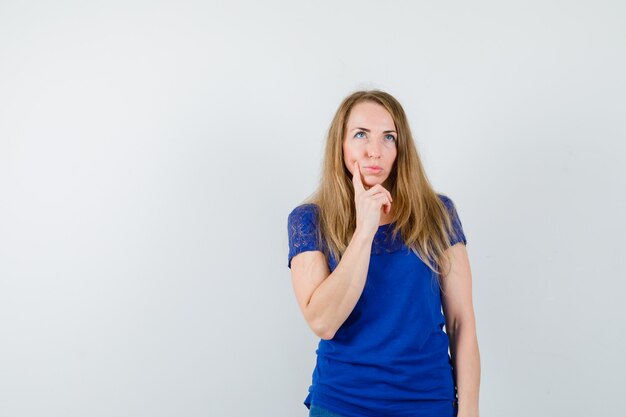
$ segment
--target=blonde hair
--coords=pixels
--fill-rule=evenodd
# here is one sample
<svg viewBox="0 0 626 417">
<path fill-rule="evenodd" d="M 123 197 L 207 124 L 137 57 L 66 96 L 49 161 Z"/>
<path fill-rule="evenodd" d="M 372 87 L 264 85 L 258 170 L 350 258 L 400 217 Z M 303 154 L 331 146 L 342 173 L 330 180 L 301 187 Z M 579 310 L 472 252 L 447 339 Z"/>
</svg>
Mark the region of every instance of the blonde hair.
<svg viewBox="0 0 626 417">
<path fill-rule="evenodd" d="M 318 188 L 305 202 L 316 204 L 319 208 L 319 225 L 318 240 L 326 242 L 325 251 L 327 256 L 332 254 L 338 262 L 348 246 L 356 227 L 356 213 L 352 175 L 345 165 L 343 157 L 343 144 L 347 121 L 351 110 L 355 104 L 365 101 L 374 102 L 384 107 L 392 116 L 397 134 L 397 156 L 388 180 L 393 200 L 393 240 L 399 232 L 405 244 L 439 277 L 442 273 L 440 266 L 444 260 L 449 260 L 444 251 L 450 246 L 449 239 L 454 232 L 448 210 L 432 187 L 428 180 L 414 142 L 405 112 L 398 101 L 388 93 L 378 90 L 356 91 L 344 99 L 337 110 L 329 127 L 325 149 L 321 176 Z"/>
</svg>

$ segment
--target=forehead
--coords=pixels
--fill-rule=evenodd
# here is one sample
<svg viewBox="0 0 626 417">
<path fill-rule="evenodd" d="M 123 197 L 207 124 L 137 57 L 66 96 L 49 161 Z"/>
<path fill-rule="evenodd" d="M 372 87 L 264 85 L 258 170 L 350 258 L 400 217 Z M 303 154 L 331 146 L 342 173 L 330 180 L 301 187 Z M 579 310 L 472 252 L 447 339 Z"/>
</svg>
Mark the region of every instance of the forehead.
<svg viewBox="0 0 626 417">
<path fill-rule="evenodd" d="M 355 127 L 362 127 L 384 131 L 385 130 L 395 130 L 395 124 L 391 115 L 383 106 L 377 103 L 369 101 L 364 101 L 354 105 L 350 111 L 347 123 L 348 129 Z"/>
</svg>

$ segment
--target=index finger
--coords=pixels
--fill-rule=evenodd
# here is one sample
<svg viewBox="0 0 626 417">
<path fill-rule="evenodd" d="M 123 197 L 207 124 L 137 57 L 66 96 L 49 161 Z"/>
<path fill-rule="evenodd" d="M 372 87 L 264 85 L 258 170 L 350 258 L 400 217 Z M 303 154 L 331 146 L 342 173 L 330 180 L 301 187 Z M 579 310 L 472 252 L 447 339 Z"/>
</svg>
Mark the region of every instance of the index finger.
<svg viewBox="0 0 626 417">
<path fill-rule="evenodd" d="M 360 191 L 365 191 L 361 178 L 360 167 L 359 169 L 358 161 L 355 161 L 353 165 L 354 170 L 352 179 L 355 190 L 355 192 L 357 191 L 362 192 Z"/>
</svg>

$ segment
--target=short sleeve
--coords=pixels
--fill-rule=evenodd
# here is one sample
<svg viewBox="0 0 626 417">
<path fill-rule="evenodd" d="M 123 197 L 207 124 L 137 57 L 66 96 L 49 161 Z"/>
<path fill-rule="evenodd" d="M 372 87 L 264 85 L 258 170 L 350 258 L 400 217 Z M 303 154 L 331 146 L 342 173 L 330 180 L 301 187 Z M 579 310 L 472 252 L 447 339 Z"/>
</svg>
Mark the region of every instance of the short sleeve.
<svg viewBox="0 0 626 417">
<path fill-rule="evenodd" d="M 453 202 L 449 197 L 439 194 L 439 197 L 442 201 L 446 207 L 451 220 L 452 226 L 452 231 L 449 242 L 451 247 L 457 243 L 461 242 L 465 245 L 467 244 L 467 240 L 465 236 L 461 222 Z"/>
<path fill-rule="evenodd" d="M 288 234 L 289 242 L 288 267 L 291 268 L 291 259 L 301 252 L 310 251 L 322 250 L 317 238 L 318 228 L 318 206 L 314 204 L 304 204 L 295 208 L 288 216 Z"/>
</svg>

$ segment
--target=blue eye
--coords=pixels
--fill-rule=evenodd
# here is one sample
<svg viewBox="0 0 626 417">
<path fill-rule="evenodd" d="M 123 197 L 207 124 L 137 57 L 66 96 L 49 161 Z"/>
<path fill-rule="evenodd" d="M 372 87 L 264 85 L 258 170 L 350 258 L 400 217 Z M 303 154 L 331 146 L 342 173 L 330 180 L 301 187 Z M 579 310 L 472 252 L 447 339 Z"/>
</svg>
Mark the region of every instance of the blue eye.
<svg viewBox="0 0 626 417">
<path fill-rule="evenodd" d="M 386 139 L 390 141 L 395 141 L 395 137 L 393 135 L 389 134 L 385 136 Z"/>
<path fill-rule="evenodd" d="M 353 136 L 357 138 L 362 138 L 364 137 L 365 133 L 363 132 L 358 132 Z M 359 136 L 359 135 L 363 135 L 363 136 Z"/>
</svg>

